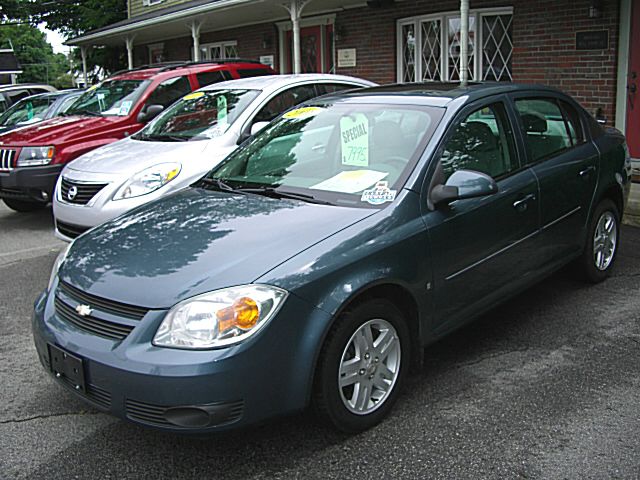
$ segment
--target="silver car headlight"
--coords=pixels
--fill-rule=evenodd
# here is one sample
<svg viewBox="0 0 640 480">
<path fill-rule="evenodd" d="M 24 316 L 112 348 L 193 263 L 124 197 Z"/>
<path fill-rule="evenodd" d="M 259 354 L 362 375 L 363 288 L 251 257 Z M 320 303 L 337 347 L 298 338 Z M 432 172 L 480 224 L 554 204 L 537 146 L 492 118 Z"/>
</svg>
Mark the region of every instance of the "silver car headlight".
<svg viewBox="0 0 640 480">
<path fill-rule="evenodd" d="M 162 187 L 178 176 L 181 170 L 181 164 L 177 163 L 164 163 L 155 165 L 137 173 L 121 186 L 113 196 L 113 200 L 118 200 L 137 197 L 148 194 Z"/>
<path fill-rule="evenodd" d="M 72 241 L 66 248 L 61 251 L 57 257 L 53 265 L 48 284 L 47 291 L 50 291 L 57 276 L 60 268 L 63 263 L 64 262 L 73 243 Z"/>
<path fill-rule="evenodd" d="M 275 287 L 263 285 L 243 285 L 219 290 L 197 296 L 177 304 L 168 313 L 155 334 L 153 344 L 157 346 L 187 349 L 204 349 L 229 345 L 241 342 L 262 329 L 277 312 L 287 295 L 286 291 Z"/>
<path fill-rule="evenodd" d="M 43 146 L 41 147 L 23 147 L 20 152 L 17 162 L 17 167 L 23 167 L 49 165 L 53 159 L 55 152 L 55 148 L 52 146 Z"/>
</svg>

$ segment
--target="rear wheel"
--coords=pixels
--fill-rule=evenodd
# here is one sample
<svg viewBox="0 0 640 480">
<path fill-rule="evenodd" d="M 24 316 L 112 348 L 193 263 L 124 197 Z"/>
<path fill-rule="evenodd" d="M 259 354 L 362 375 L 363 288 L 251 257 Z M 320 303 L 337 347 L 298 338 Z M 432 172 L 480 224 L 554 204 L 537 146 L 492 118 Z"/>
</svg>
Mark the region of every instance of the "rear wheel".
<svg viewBox="0 0 640 480">
<path fill-rule="evenodd" d="M 11 209 L 18 212 L 30 212 L 39 210 L 43 209 L 46 205 L 45 203 L 25 201 L 21 200 L 10 199 L 4 198 L 3 202 Z"/>
<path fill-rule="evenodd" d="M 324 344 L 316 373 L 313 402 L 319 414 L 340 430 L 351 433 L 362 431 L 374 426 L 388 414 L 395 402 L 409 364 L 410 348 L 408 328 L 401 312 L 391 303 L 385 300 L 372 300 L 355 306 L 341 315 L 329 334 Z"/>
<path fill-rule="evenodd" d="M 593 213 L 589 225 L 586 244 L 581 258 L 578 263 L 583 277 L 588 281 L 594 283 L 601 282 L 609 276 L 614 265 L 617 254 L 619 239 L 620 214 L 614 202 L 608 198 L 598 204 Z"/>
</svg>

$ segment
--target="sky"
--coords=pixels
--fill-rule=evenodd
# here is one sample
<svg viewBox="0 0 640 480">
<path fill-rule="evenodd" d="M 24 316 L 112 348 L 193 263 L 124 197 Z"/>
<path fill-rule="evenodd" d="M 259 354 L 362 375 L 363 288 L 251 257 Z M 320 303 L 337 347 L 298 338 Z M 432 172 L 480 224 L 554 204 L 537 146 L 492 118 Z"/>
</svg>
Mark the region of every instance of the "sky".
<svg viewBox="0 0 640 480">
<path fill-rule="evenodd" d="M 68 53 L 70 49 L 66 46 L 63 45 L 64 39 L 58 32 L 53 31 L 46 29 L 44 24 L 41 24 L 37 27 L 47 35 L 47 40 L 52 46 L 55 53 Z"/>
</svg>

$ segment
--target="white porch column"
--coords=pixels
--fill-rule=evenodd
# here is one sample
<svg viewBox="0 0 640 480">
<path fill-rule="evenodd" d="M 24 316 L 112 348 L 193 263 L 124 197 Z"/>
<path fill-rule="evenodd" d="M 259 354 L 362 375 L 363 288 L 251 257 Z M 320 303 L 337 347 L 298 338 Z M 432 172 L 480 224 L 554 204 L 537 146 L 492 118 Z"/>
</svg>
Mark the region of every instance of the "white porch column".
<svg viewBox="0 0 640 480">
<path fill-rule="evenodd" d="M 87 63 L 87 47 L 85 46 L 81 46 L 80 48 L 81 58 L 82 60 L 83 76 L 85 87 L 86 89 L 89 85 L 88 84 Z"/>
<path fill-rule="evenodd" d="M 193 21 L 190 26 L 193 43 L 193 62 L 197 62 L 201 60 L 200 53 L 200 30 L 203 22 L 199 22 Z"/>
<path fill-rule="evenodd" d="M 134 68 L 133 53 L 133 43 L 135 36 L 130 36 L 132 37 L 126 37 L 125 40 L 127 52 L 128 64 L 128 69 L 130 70 Z"/>
<path fill-rule="evenodd" d="M 293 73 L 298 75 L 301 71 L 301 62 L 300 39 L 300 20 L 303 8 L 312 0 L 291 0 L 290 4 L 284 4 L 283 7 L 288 10 L 291 18 L 292 25 L 293 47 Z"/>
<path fill-rule="evenodd" d="M 461 86 L 466 86 L 468 82 L 468 54 L 469 32 L 469 0 L 461 0 L 460 7 L 460 55 L 459 59 L 460 61 L 460 80 Z"/>
</svg>

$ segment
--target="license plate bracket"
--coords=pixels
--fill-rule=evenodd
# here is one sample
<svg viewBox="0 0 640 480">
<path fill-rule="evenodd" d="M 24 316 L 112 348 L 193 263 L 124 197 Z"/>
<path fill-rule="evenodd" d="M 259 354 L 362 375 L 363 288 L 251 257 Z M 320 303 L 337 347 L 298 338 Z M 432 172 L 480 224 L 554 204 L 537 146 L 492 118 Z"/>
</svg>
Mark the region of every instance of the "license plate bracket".
<svg viewBox="0 0 640 480">
<path fill-rule="evenodd" d="M 82 359 L 56 346 L 49 344 L 48 346 L 51 370 L 56 378 L 64 381 L 80 392 L 86 392 L 83 361 Z"/>
</svg>

